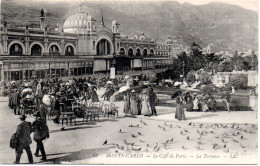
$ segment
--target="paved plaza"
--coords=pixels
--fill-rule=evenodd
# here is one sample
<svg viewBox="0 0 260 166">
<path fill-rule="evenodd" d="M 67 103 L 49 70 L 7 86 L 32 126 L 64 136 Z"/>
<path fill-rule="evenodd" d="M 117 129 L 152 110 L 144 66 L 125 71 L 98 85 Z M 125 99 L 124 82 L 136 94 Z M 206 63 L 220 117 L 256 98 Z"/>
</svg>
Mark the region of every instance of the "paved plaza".
<svg viewBox="0 0 260 166">
<path fill-rule="evenodd" d="M 250 111 L 230 112 L 220 111 L 215 113 L 211 112 L 186 112 L 187 121 L 179 121 L 174 118 L 175 112 L 175 107 L 167 107 L 157 106 L 158 116 L 146 117 L 142 115 L 134 117 L 124 117 L 123 108 L 123 101 L 115 102 L 119 109 L 119 118 L 111 119 L 101 118 L 100 122 L 88 123 L 82 123 L 82 119 L 78 119 L 77 125 L 66 126 L 64 131 L 61 130 L 61 125 L 54 124 L 51 120 L 47 122 L 50 130 L 50 138 L 46 140 L 44 144 L 47 155 L 47 163 L 77 164 L 98 163 L 116 163 L 120 164 L 127 163 L 151 163 L 156 164 L 171 163 L 175 164 L 179 163 L 183 163 L 183 158 L 189 158 L 192 164 L 202 162 L 196 155 L 202 155 L 204 163 L 238 163 L 242 164 L 242 161 L 249 163 L 256 163 L 257 159 L 257 119 L 256 112 Z M 11 135 L 16 131 L 16 127 L 21 122 L 8 106 L 8 101 L 7 97 L 0 97 L 0 111 L 1 109 L 0 124 L 0 144 L 1 148 L 0 153 L 0 162 L 11 164 L 15 159 L 15 151 L 9 147 L 9 142 Z M 27 163 L 27 154 L 24 152 L 21 159 L 21 163 Z M 31 145 L 32 152 L 35 153 L 36 144 L 34 141 Z M 34 157 L 34 162 L 41 164 L 40 157 Z M 34 116 L 28 116 L 27 121 L 33 122 Z M 99 97 L 103 94 L 104 89 L 97 91 Z M 167 102 L 174 102 L 172 99 Z M 103 145 L 106 140 L 107 144 Z"/>
</svg>

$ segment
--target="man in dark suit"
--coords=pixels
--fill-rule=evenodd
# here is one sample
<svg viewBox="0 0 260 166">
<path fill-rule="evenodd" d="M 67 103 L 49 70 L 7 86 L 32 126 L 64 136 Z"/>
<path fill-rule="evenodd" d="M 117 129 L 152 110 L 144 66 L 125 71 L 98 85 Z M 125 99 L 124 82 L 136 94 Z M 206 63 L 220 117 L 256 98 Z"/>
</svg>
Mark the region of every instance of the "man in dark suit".
<svg viewBox="0 0 260 166">
<path fill-rule="evenodd" d="M 18 145 L 15 149 L 16 153 L 16 159 L 15 163 L 18 164 L 20 163 L 20 159 L 24 149 L 26 150 L 29 162 L 31 164 L 33 163 L 33 159 L 32 154 L 30 149 L 30 145 L 32 142 L 30 135 L 32 131 L 31 123 L 25 121 L 26 117 L 24 114 L 21 114 L 19 118 L 20 118 L 22 122 L 18 125 L 16 133 L 18 140 Z"/>
<path fill-rule="evenodd" d="M 153 88 L 150 88 L 149 99 L 151 109 L 152 113 L 152 115 L 158 116 L 157 115 L 156 108 L 155 108 L 157 100 L 157 96 L 155 92 L 154 93 Z"/>
<path fill-rule="evenodd" d="M 42 155 L 42 159 L 41 160 L 45 161 L 47 160 L 45 151 L 44 146 L 42 141 L 47 138 L 49 138 L 49 130 L 45 120 L 41 118 L 41 114 L 38 111 L 34 113 L 34 115 L 36 119 L 33 123 L 32 125 L 33 127 L 34 136 L 34 140 L 35 140 L 37 144 L 36 153 L 35 151 L 35 156 L 38 157 L 39 155 L 39 151 L 40 151 Z"/>
<path fill-rule="evenodd" d="M 19 95 L 16 89 L 12 94 L 11 97 L 14 110 L 14 113 L 15 115 L 20 114 L 19 108 L 20 100 Z"/>
</svg>

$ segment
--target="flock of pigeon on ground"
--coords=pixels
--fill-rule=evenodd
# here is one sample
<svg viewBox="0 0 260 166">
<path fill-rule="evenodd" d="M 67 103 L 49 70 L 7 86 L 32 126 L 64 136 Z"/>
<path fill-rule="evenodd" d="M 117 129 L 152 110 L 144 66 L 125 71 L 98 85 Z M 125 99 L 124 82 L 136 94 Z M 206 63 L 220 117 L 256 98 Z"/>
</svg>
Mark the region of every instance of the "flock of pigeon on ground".
<svg viewBox="0 0 260 166">
<path fill-rule="evenodd" d="M 150 152 L 169 151 L 178 150 L 182 151 L 187 150 L 203 150 L 215 152 L 220 150 L 226 153 L 240 152 L 240 154 L 246 154 L 248 150 L 257 150 L 257 130 L 258 128 L 256 124 L 235 124 L 237 123 L 229 124 L 208 124 L 187 122 L 187 123 L 174 124 L 171 122 L 146 122 L 140 119 L 140 123 L 134 125 L 130 124 L 127 128 L 116 131 L 120 134 L 125 134 L 124 139 L 117 141 L 118 143 L 111 142 L 107 139 L 103 144 L 105 146 L 109 145 L 113 148 L 115 148 L 115 152 Z M 148 139 L 153 139 L 153 135 L 148 132 L 153 132 L 159 135 L 160 140 L 164 139 L 164 141 L 152 143 Z M 157 131 L 152 131 L 150 126 L 148 129 L 149 125 L 157 126 Z M 128 138 L 129 140 L 125 139 Z"/>
</svg>

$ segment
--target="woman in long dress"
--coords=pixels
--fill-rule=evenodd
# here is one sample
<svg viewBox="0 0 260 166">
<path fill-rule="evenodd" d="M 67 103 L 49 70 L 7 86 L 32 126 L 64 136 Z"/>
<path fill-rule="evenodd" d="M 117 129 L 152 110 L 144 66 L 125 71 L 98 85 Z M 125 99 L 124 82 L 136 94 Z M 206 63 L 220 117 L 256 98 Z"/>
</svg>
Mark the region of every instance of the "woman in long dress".
<svg viewBox="0 0 260 166">
<path fill-rule="evenodd" d="M 143 93 L 141 97 L 142 106 L 141 113 L 142 115 L 149 116 L 152 114 L 149 103 L 149 97 L 146 90 L 144 88 Z"/>
<path fill-rule="evenodd" d="M 136 90 L 132 90 L 131 92 L 130 103 L 130 113 L 133 115 L 137 115 L 138 113 L 137 101 L 137 97 L 135 91 Z"/>
<path fill-rule="evenodd" d="M 130 95 L 129 91 L 127 91 L 124 97 L 124 111 L 123 111 L 126 115 L 130 114 Z"/>
<path fill-rule="evenodd" d="M 96 92 L 97 89 L 96 86 L 93 86 L 91 89 L 91 96 L 92 102 L 99 102 L 99 100 L 98 96 Z"/>
<path fill-rule="evenodd" d="M 196 93 L 194 93 L 193 106 L 193 111 L 195 111 L 195 112 L 199 111 L 199 100 Z"/>
<path fill-rule="evenodd" d="M 176 100 L 177 106 L 176 107 L 176 111 L 175 118 L 179 120 L 186 120 L 186 118 L 184 112 L 184 98 L 182 96 L 178 96 Z"/>
</svg>

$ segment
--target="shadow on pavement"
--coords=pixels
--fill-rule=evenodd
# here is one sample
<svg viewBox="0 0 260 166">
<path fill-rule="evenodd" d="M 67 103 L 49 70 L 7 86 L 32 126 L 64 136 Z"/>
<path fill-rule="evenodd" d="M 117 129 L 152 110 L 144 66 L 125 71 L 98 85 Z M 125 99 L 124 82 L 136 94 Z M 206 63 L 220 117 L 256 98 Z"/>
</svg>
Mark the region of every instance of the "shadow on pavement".
<svg viewBox="0 0 260 166">
<path fill-rule="evenodd" d="M 201 115 L 197 117 L 187 117 L 186 116 L 187 120 L 191 120 L 204 118 L 216 116 L 219 116 L 216 114 L 210 114 L 206 113 L 205 115 Z"/>
<path fill-rule="evenodd" d="M 63 130 L 61 129 L 51 130 L 50 133 L 58 132 L 65 131 L 77 130 L 80 129 L 93 128 L 102 127 L 100 126 L 91 126 L 77 127 L 68 127 L 70 126 L 66 127 L 66 125 Z"/>
<path fill-rule="evenodd" d="M 111 147 L 105 147 L 107 148 L 90 149 L 84 149 L 80 151 L 79 151 L 64 153 L 50 154 L 53 155 L 60 155 L 65 154 L 65 155 L 58 157 L 57 157 L 50 159 L 46 159 L 48 160 L 44 162 L 40 162 L 38 163 L 51 164 L 62 164 L 62 162 L 70 162 L 78 160 L 81 160 L 90 159 L 94 157 L 98 157 L 98 155 L 106 153 Z M 88 163 L 83 163 L 86 164 Z"/>
</svg>

